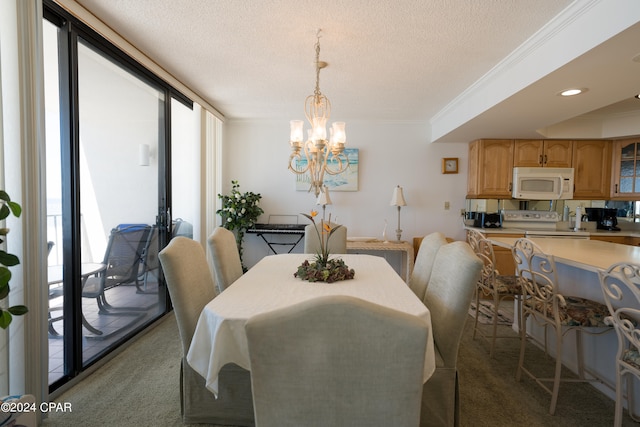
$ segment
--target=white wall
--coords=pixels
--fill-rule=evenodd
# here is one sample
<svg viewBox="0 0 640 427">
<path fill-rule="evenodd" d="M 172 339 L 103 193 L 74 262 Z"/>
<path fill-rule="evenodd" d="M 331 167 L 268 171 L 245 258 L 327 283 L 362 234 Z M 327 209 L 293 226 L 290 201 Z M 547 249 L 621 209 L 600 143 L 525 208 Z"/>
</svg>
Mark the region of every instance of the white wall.
<svg viewBox="0 0 640 427">
<path fill-rule="evenodd" d="M 369 236 L 381 238 L 385 219 L 388 221 L 388 237 L 393 240 L 397 223 L 397 207 L 388 206 L 396 184 L 402 186 L 408 206 L 401 208 L 402 240 L 411 241 L 415 237 L 438 231 L 458 240 L 464 239 L 460 210 L 465 207 L 468 142 L 430 144 L 426 142 L 427 124 L 414 122 L 358 122 L 348 121 L 347 125 L 348 147 L 359 148 L 359 190 L 355 192 L 331 192 L 332 205 L 327 207 L 327 214 L 331 214 L 347 227 L 349 236 Z M 295 190 L 295 175 L 286 168 L 289 155 L 289 125 L 287 121 L 267 122 L 230 121 L 225 124 L 222 153 L 222 192 L 229 193 L 232 180 L 238 180 L 241 192 L 252 191 L 262 194 L 261 206 L 266 213 L 259 220 L 267 222 L 269 214 L 297 214 L 317 208 L 314 194 Z M 245 264 L 250 267 L 268 252 L 265 244 L 253 235 L 245 239 Z M 442 157 L 459 157 L 459 174 L 441 174 Z M 450 210 L 443 209 L 445 201 L 450 202 Z M 306 219 L 299 215 L 299 222 L 306 223 Z"/>
</svg>

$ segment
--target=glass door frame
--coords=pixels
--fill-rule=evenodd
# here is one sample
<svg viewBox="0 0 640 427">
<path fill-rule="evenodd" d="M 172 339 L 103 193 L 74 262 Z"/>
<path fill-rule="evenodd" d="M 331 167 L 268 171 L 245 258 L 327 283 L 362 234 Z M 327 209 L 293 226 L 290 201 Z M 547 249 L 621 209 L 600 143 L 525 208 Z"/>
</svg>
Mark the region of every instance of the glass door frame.
<svg viewBox="0 0 640 427">
<path fill-rule="evenodd" d="M 58 389 L 97 361 L 95 360 L 83 366 L 82 326 L 81 260 L 80 167 L 80 118 L 78 88 L 78 42 L 81 38 L 89 43 L 103 55 L 164 94 L 164 101 L 159 112 L 158 167 L 158 210 L 156 221 L 160 248 L 166 246 L 170 238 L 171 182 L 171 98 L 193 109 L 193 102 L 94 31 L 71 15 L 51 0 L 43 0 L 43 17 L 60 29 L 58 44 L 60 99 L 60 132 L 62 183 L 63 273 L 63 291 L 68 302 L 64 304 L 63 315 L 68 321 L 64 321 L 64 375 L 49 386 L 50 392 Z M 166 286 L 162 285 L 160 301 L 166 301 L 164 314 L 172 309 Z M 163 274 L 158 274 L 159 283 L 163 283 Z"/>
</svg>

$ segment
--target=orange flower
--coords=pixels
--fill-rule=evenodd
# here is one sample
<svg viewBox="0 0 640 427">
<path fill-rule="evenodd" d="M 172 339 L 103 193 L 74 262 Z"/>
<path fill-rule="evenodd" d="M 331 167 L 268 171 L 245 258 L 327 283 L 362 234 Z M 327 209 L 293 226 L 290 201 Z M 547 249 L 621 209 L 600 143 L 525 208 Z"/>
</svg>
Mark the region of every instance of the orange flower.
<svg viewBox="0 0 640 427">
<path fill-rule="evenodd" d="M 323 227 L 325 232 L 330 233 L 332 229 L 330 225 L 328 224 L 330 223 L 323 222 Z"/>
<path fill-rule="evenodd" d="M 318 212 L 314 210 L 312 210 L 311 213 L 311 217 L 313 217 L 317 216 Z"/>
</svg>

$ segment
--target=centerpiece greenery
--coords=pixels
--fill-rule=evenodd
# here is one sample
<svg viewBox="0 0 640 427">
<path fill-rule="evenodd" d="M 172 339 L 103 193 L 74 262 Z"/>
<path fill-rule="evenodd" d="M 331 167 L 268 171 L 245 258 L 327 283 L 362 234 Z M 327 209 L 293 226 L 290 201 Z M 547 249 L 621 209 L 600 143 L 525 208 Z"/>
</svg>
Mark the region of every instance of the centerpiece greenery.
<svg viewBox="0 0 640 427">
<path fill-rule="evenodd" d="M 15 255 L 0 249 L 0 302 L 4 301 L 9 295 L 10 290 L 9 283 L 11 276 L 11 272 L 8 268 L 20 264 L 19 258 Z M 4 220 L 11 214 L 18 218 L 21 214 L 22 208 L 18 203 L 11 201 L 10 196 L 4 191 L 0 189 L 0 221 Z M 29 311 L 25 305 L 15 305 L 4 309 L 4 303 L 0 308 L 0 328 L 7 329 L 12 321 L 12 316 L 23 315 Z M 5 237 L 9 232 L 9 228 L 0 228 L 0 244 L 5 241 Z"/>
<path fill-rule="evenodd" d="M 237 180 L 232 180 L 232 192 L 228 195 L 224 195 L 218 194 L 218 198 L 222 201 L 222 207 L 215 212 L 221 216 L 222 222 L 222 226 L 227 229 L 235 232 L 236 242 L 242 264 L 243 269 L 246 273 L 247 268 L 244 266 L 243 257 L 243 247 L 242 245 L 245 233 L 249 228 L 253 227 L 259 217 L 264 211 L 258 206 L 261 196 L 259 193 L 248 192 L 242 193 L 238 190 L 240 186 Z"/>
<path fill-rule="evenodd" d="M 294 276 L 310 282 L 325 282 L 330 283 L 342 280 L 354 279 L 355 271 L 349 268 L 342 259 L 336 258 L 330 259 L 329 246 L 329 241 L 332 235 L 342 225 L 331 226 L 331 215 L 328 222 L 321 219 L 320 228 L 316 227 L 314 216 L 317 216 L 317 211 L 312 211 L 310 215 L 306 214 L 302 214 L 312 222 L 317 233 L 320 244 L 318 252 L 315 256 L 315 261 L 310 263 L 309 260 L 305 260 L 298 268 Z"/>
</svg>

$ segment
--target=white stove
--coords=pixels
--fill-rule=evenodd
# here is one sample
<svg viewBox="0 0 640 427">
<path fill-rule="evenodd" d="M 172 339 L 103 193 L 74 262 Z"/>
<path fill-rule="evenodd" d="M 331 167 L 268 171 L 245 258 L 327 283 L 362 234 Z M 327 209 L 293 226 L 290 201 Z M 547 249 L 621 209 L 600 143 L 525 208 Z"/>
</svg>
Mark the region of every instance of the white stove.
<svg viewBox="0 0 640 427">
<path fill-rule="evenodd" d="M 565 230 L 557 228 L 557 223 L 561 221 L 561 215 L 554 211 L 522 210 L 503 210 L 502 229 L 517 229 L 525 232 L 525 237 L 542 237 L 565 238 L 580 238 L 589 239 L 589 233 L 585 231 L 573 231 L 568 228 Z"/>
</svg>

